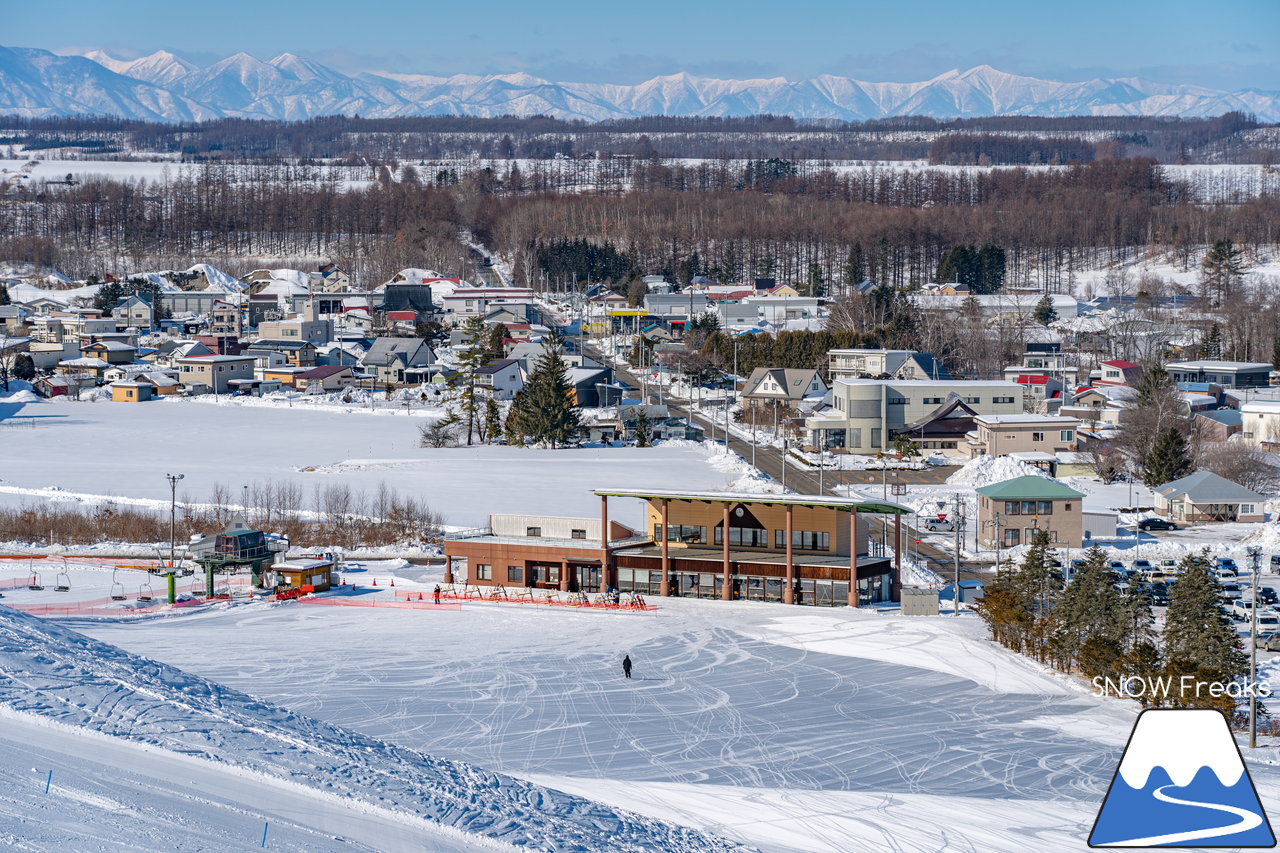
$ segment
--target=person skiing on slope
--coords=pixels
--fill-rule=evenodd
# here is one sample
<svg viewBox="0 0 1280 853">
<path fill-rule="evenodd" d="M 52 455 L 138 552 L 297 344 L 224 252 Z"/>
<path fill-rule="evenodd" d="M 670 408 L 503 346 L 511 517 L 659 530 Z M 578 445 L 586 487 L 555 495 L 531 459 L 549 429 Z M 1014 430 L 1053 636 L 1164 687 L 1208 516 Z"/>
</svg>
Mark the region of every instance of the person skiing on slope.
<svg viewBox="0 0 1280 853">
<path fill-rule="evenodd" d="M 622 665 L 625 678 L 630 679 L 632 670 L 632 662 L 628 654 L 623 660 Z"/>
</svg>

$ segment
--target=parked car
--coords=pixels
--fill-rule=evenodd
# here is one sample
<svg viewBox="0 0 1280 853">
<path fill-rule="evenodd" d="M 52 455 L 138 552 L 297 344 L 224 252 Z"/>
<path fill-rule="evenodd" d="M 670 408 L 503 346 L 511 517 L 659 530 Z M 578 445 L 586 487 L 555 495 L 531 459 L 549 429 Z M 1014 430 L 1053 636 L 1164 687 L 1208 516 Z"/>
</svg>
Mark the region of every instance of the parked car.
<svg viewBox="0 0 1280 853">
<path fill-rule="evenodd" d="M 1239 585 L 1232 583 L 1222 584 L 1220 598 L 1227 601 L 1238 601 L 1243 597 Z"/>
<path fill-rule="evenodd" d="M 1229 569 L 1220 568 L 1213 570 L 1213 574 L 1219 582 L 1235 580 L 1237 577 L 1237 573 Z"/>
<path fill-rule="evenodd" d="M 1153 585 L 1149 596 L 1151 606 L 1156 607 L 1167 607 L 1169 604 L 1169 595 L 1167 589 L 1162 585 Z"/>
<path fill-rule="evenodd" d="M 1153 583 L 1169 583 L 1172 579 L 1163 569 L 1157 568 L 1149 572 L 1148 573 L 1148 579 Z"/>
<path fill-rule="evenodd" d="M 1238 573 L 1238 566 L 1233 558 L 1225 557 L 1217 557 L 1215 560 L 1215 564 L 1218 568 L 1232 571 Z"/>
<path fill-rule="evenodd" d="M 1229 612 L 1235 621 L 1246 621 L 1250 619 L 1252 615 L 1252 602 L 1249 600 L 1241 599 L 1233 602 L 1229 608 Z"/>
<path fill-rule="evenodd" d="M 1255 647 L 1269 651 L 1276 651 L 1280 650 L 1280 631 L 1274 630 L 1259 633 L 1255 639 Z"/>
<path fill-rule="evenodd" d="M 1138 522 L 1138 529 L 1145 532 L 1149 532 L 1155 530 L 1178 530 L 1178 524 L 1161 518 L 1144 518 Z"/>
<path fill-rule="evenodd" d="M 1257 622 L 1260 629 L 1264 628 L 1271 629 L 1280 629 L 1280 615 L 1271 610 L 1262 611 L 1261 609 L 1257 616 Z"/>
<path fill-rule="evenodd" d="M 1258 597 L 1260 602 L 1267 605 L 1274 605 L 1280 603 L 1280 598 L 1274 588 L 1267 586 L 1260 586 L 1258 592 Z"/>
<path fill-rule="evenodd" d="M 928 517 L 923 520 L 921 525 L 926 531 L 933 532 L 955 532 L 955 523 L 949 519 L 940 519 L 936 517 Z"/>
<path fill-rule="evenodd" d="M 1273 571 L 1280 571 L 1280 554 L 1275 554 L 1270 557 L 1270 564 Z"/>
<path fill-rule="evenodd" d="M 1109 570 L 1118 573 L 1124 572 L 1126 569 L 1126 565 L 1123 561 L 1113 560 L 1108 563 Z"/>
<path fill-rule="evenodd" d="M 1133 561 L 1132 568 L 1143 573 L 1149 572 L 1154 568 L 1152 563 L 1148 560 L 1144 559 L 1138 559 Z"/>
</svg>

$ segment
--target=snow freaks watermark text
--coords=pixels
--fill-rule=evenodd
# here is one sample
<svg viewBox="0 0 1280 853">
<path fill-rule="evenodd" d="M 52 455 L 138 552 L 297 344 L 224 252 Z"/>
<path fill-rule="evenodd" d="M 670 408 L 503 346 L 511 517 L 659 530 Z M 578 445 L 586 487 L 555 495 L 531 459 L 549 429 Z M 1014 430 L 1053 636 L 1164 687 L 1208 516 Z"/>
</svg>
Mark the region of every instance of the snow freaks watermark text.
<svg viewBox="0 0 1280 853">
<path fill-rule="evenodd" d="M 1092 684 L 1099 695 L 1135 699 L 1158 700 L 1172 698 L 1228 697 L 1239 700 L 1251 698 L 1266 699 L 1274 694 L 1268 683 L 1226 682 L 1200 680 L 1191 675 L 1133 676 L 1105 677 L 1099 676 L 1092 679 Z"/>
</svg>

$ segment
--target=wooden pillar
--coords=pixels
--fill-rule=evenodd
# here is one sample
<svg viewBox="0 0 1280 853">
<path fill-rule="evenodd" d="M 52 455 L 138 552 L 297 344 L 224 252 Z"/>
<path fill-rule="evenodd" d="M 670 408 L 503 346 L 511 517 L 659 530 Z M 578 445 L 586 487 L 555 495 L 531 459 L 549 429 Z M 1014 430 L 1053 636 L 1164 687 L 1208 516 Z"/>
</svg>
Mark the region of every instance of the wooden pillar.
<svg viewBox="0 0 1280 853">
<path fill-rule="evenodd" d="M 848 606 L 855 608 L 859 607 L 859 599 L 857 569 L 857 510 L 851 507 L 849 515 L 849 539 L 850 543 L 849 574 L 850 579 L 848 597 Z"/>
<path fill-rule="evenodd" d="M 567 593 L 570 589 L 570 571 L 568 559 L 562 559 L 561 564 L 559 582 L 559 590 Z"/>
<path fill-rule="evenodd" d="M 670 595 L 670 570 L 668 525 L 669 521 L 669 500 L 664 498 L 661 507 L 662 528 L 661 551 L 661 572 L 660 595 L 665 597 Z"/>
<path fill-rule="evenodd" d="M 890 600 L 896 602 L 901 600 L 901 559 L 903 547 L 901 519 L 901 514 L 894 514 L 894 540 L 895 554 L 891 581 Z"/>
<path fill-rule="evenodd" d="M 785 534 L 786 540 L 786 578 L 783 593 L 783 603 L 788 604 L 794 604 L 794 597 L 795 571 L 793 557 L 793 505 L 786 505 L 786 530 Z"/>
<path fill-rule="evenodd" d="M 609 544 L 609 525 L 607 503 L 607 496 L 601 495 L 601 556 L 600 593 L 606 593 L 610 585 Z"/>
<path fill-rule="evenodd" d="M 454 584 L 453 559 L 451 556 L 446 556 L 446 562 L 444 572 L 444 577 L 443 582 L 450 585 Z M 467 562 L 470 566 L 470 557 Z"/>
<path fill-rule="evenodd" d="M 730 508 L 727 502 L 723 508 L 722 551 L 722 589 L 721 598 L 726 601 L 732 599 L 730 550 L 729 541 Z"/>
</svg>

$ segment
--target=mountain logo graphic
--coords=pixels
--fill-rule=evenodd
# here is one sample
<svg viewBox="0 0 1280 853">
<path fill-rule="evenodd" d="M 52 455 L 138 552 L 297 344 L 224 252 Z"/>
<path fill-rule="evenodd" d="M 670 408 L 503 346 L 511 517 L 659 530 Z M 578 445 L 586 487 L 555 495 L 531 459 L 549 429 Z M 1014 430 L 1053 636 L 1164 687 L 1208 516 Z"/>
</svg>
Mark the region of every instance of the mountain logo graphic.
<svg viewBox="0 0 1280 853">
<path fill-rule="evenodd" d="M 1223 715 L 1215 710 L 1182 710 L 1148 710 L 1139 715 L 1089 838 L 1088 845 L 1095 848 L 1139 847 L 1272 848 L 1277 842 L 1234 738 Z"/>
</svg>

